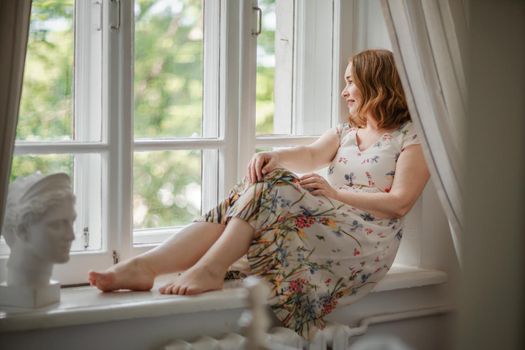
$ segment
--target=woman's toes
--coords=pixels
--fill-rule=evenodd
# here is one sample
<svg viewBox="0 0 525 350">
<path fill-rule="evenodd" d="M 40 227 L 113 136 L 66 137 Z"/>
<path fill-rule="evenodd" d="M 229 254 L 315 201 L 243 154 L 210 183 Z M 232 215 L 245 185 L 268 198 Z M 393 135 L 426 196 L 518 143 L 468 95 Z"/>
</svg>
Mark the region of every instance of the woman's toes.
<svg viewBox="0 0 525 350">
<path fill-rule="evenodd" d="M 172 294 L 173 292 L 174 285 L 173 284 L 169 284 L 165 289 L 165 294 Z"/>
<path fill-rule="evenodd" d="M 91 285 L 95 285 L 97 280 L 98 274 L 97 272 L 93 271 L 89 271 L 88 275 L 88 279 Z"/>
</svg>

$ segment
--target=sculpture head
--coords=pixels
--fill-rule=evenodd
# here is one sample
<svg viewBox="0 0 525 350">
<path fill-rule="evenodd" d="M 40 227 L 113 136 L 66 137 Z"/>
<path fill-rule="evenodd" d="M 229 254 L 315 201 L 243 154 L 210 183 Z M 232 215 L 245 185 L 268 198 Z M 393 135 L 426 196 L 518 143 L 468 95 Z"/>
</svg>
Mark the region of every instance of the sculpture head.
<svg viewBox="0 0 525 350">
<path fill-rule="evenodd" d="M 20 259 L 29 263 L 64 263 L 68 261 L 71 244 L 74 239 L 73 223 L 76 218 L 76 213 L 74 208 L 75 197 L 72 191 L 70 179 L 67 174 L 60 173 L 44 176 L 38 173 L 27 177 L 18 179 L 11 184 L 8 196 L 3 234 L 7 243 L 11 249 L 11 255 L 18 254 Z"/>
</svg>

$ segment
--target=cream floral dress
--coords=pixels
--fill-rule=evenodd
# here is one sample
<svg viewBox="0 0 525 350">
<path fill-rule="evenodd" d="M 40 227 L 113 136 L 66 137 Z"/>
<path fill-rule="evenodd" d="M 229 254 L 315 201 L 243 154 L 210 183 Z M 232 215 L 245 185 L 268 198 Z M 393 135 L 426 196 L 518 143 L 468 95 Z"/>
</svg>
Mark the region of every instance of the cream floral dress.
<svg viewBox="0 0 525 350">
<path fill-rule="evenodd" d="M 272 286 L 272 298 L 270 304 L 277 317 L 288 327 L 307 338 L 325 326 L 324 316 L 331 312 L 342 296 L 351 296 L 356 300 L 369 293 L 386 274 L 393 262 L 402 236 L 402 219 L 379 219 L 367 212 L 325 196 L 315 196 L 300 186 L 298 176 L 290 171 L 279 168 L 266 175 L 265 180 L 251 185 L 245 180 L 234 187 L 224 201 L 204 215 L 194 220 L 226 224 L 233 217 L 238 217 L 248 222 L 255 230 L 256 234 L 247 254 L 250 269 L 248 273 L 262 277 Z M 368 192 L 389 192 L 395 175 L 397 159 L 405 147 L 419 142 L 411 122 L 407 122 L 397 130 L 383 134 L 376 143 L 365 150 L 359 150 L 356 141 L 356 130 L 347 123 L 339 124 L 337 130 L 340 140 L 340 148 L 329 167 L 327 179 L 332 186 L 343 191 Z"/>
</svg>

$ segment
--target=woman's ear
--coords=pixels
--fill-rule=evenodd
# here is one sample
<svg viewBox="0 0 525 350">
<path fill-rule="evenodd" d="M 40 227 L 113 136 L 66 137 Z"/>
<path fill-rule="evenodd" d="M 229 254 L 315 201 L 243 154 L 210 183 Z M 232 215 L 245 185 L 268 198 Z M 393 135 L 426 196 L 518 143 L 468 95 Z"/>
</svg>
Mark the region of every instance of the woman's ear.
<svg viewBox="0 0 525 350">
<path fill-rule="evenodd" d="M 26 224 L 23 223 L 19 225 L 17 230 L 15 234 L 16 234 L 17 238 L 24 242 L 28 242 L 29 240 L 29 231 L 27 227 L 26 228 Z"/>
</svg>

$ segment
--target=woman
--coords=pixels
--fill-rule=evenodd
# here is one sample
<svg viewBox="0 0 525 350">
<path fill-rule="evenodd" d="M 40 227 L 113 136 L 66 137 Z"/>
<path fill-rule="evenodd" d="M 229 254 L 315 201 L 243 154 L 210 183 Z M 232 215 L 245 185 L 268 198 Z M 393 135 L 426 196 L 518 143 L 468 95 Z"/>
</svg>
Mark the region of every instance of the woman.
<svg viewBox="0 0 525 350">
<path fill-rule="evenodd" d="M 341 95 L 347 102 L 350 114 L 349 121 L 327 131 L 311 145 L 255 154 L 248 166 L 248 173 L 243 182 L 235 186 L 223 202 L 172 238 L 153 250 L 115 266 L 102 273 L 90 272 L 90 283 L 105 291 L 120 289 L 151 290 L 155 276 L 169 272 L 184 271 L 177 280 L 159 289 L 162 294 L 195 294 L 222 288 L 225 275 L 231 264 L 246 254 L 249 265 L 247 273 L 261 276 L 272 285 L 271 307 L 284 325 L 310 339 L 316 329 L 325 327 L 323 317 L 332 311 L 340 297 L 350 295 L 358 298 L 366 295 L 386 273 L 393 262 L 402 234 L 402 218 L 417 200 L 429 177 L 422 151 L 412 125 L 405 98 L 391 52 L 384 50 L 368 50 L 354 56 L 345 71 L 346 85 Z M 329 165 L 328 179 L 310 172 Z M 293 172 L 308 173 L 298 178 Z"/>
</svg>

